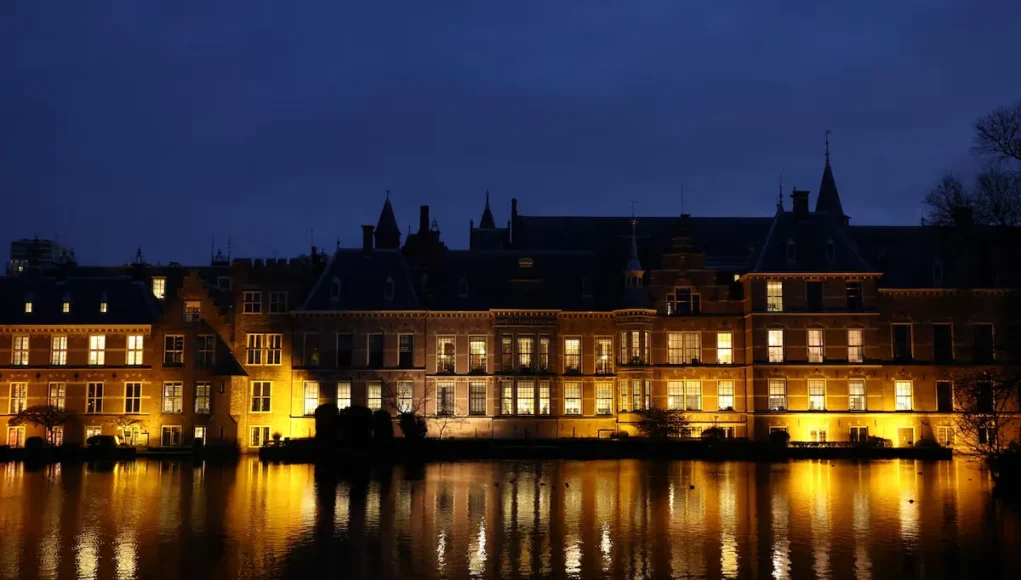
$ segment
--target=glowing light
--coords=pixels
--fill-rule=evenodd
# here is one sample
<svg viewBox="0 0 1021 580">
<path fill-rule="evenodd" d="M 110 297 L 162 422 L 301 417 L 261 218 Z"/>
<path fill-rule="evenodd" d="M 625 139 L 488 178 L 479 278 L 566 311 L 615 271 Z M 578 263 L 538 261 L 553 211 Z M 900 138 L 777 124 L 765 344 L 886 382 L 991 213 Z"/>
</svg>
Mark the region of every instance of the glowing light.
<svg viewBox="0 0 1021 580">
<path fill-rule="evenodd" d="M 604 522 L 602 530 L 602 534 L 600 544 L 600 549 L 602 553 L 603 561 L 603 572 L 609 572 L 612 562 L 612 557 L 611 552 L 612 546 L 612 542 L 610 534 L 609 524 Z"/>
</svg>

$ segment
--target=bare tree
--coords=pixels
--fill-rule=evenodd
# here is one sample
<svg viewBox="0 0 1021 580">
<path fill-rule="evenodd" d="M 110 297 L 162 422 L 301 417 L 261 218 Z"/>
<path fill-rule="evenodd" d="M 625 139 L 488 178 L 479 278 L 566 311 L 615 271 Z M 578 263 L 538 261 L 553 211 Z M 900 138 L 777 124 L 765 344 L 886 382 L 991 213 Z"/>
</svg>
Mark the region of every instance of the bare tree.
<svg viewBox="0 0 1021 580">
<path fill-rule="evenodd" d="M 409 413 L 420 416 L 424 416 L 430 396 L 432 390 L 426 385 L 420 396 L 416 397 L 413 385 L 406 385 L 410 387 L 411 391 L 402 391 L 401 381 L 391 381 L 383 385 L 383 395 L 384 409 L 398 413 Z"/>
<path fill-rule="evenodd" d="M 430 418 L 429 422 L 436 428 L 439 438 L 443 439 L 449 429 L 456 426 L 463 424 L 465 421 L 466 410 L 461 406 L 453 404 L 448 408 L 443 408 L 443 405 L 438 405 L 436 417 Z"/>
<path fill-rule="evenodd" d="M 9 420 L 9 424 L 13 426 L 23 425 L 27 423 L 43 427 L 46 433 L 46 441 L 53 443 L 53 429 L 58 426 L 62 425 L 68 421 L 73 417 L 73 413 L 55 406 L 49 405 L 40 405 L 26 408 L 19 412 Z"/>
<path fill-rule="evenodd" d="M 1011 105 L 1000 107 L 975 121 L 975 135 L 972 150 L 977 153 L 993 156 L 1001 160 L 1008 159 L 1021 160 L 1021 100 Z"/>
<path fill-rule="evenodd" d="M 975 203 L 973 197 L 965 188 L 961 181 L 948 172 L 940 180 L 937 184 L 924 198 L 924 204 L 926 208 L 925 223 L 938 226 L 951 226 L 960 225 L 966 221 L 970 221 L 974 213 Z"/>
<path fill-rule="evenodd" d="M 654 407 L 640 412 L 641 418 L 637 425 L 639 432 L 647 437 L 663 439 L 680 436 L 689 424 L 688 418 L 682 411 L 673 409 L 663 409 Z"/>
<path fill-rule="evenodd" d="M 980 223 L 1005 227 L 1011 227 L 1021 225 L 1021 172 L 1003 168 L 999 165 L 991 165 L 977 176 L 974 198 L 976 221 Z"/>
<path fill-rule="evenodd" d="M 1011 434 L 1016 432 L 1015 426 L 1018 422 L 1019 389 L 1021 385 L 1021 378 L 989 372 L 977 372 L 954 378 L 954 397 L 956 430 L 961 436 L 960 442 L 964 448 L 984 458 L 990 465 L 1007 450 L 1012 440 Z"/>
</svg>

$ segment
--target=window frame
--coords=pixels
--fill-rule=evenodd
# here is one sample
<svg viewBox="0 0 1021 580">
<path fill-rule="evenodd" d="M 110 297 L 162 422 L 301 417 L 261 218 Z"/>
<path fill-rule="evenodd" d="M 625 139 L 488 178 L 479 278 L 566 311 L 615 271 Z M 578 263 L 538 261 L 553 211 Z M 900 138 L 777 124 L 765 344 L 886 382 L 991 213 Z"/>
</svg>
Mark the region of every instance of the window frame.
<svg viewBox="0 0 1021 580">
<path fill-rule="evenodd" d="M 580 381 L 570 381 L 564 383 L 564 416 L 583 416 L 583 383 Z"/>
<path fill-rule="evenodd" d="M 595 381 L 595 414 L 599 416 L 613 415 L 613 404 L 614 397 L 613 388 L 614 381 Z"/>
<path fill-rule="evenodd" d="M 242 292 L 242 314 L 262 314 L 262 290 L 246 290 Z"/>
<path fill-rule="evenodd" d="M 486 381 L 469 381 L 468 385 L 469 395 L 469 416 L 483 416 L 487 414 L 487 403 L 488 391 Z"/>
<path fill-rule="evenodd" d="M 778 279 L 768 279 L 766 283 L 767 312 L 783 312 L 783 281 Z"/>
<path fill-rule="evenodd" d="M 302 384 L 303 417 L 313 416 L 320 403 L 320 385 L 318 381 L 310 380 L 305 380 Z M 312 406 L 310 410 L 310 402 Z"/>
<path fill-rule="evenodd" d="M 827 387 L 825 379 L 813 378 L 807 379 L 808 411 L 826 411 Z"/>
<path fill-rule="evenodd" d="M 194 411 L 196 415 L 211 415 L 212 389 L 212 384 L 207 381 L 199 381 L 195 383 L 195 392 Z"/>
<path fill-rule="evenodd" d="M 594 338 L 595 352 L 595 374 L 604 375 L 614 374 L 613 359 L 614 353 L 613 340 L 613 336 L 598 336 Z"/>
<path fill-rule="evenodd" d="M 410 369 L 414 368 L 415 350 L 414 340 L 415 336 L 414 333 L 398 333 L 398 368 Z"/>
<path fill-rule="evenodd" d="M 185 338 L 183 334 L 166 334 L 164 337 L 164 350 L 163 365 L 177 367 L 184 365 L 184 360 Z"/>
<path fill-rule="evenodd" d="M 717 364 L 723 364 L 730 365 L 734 364 L 733 349 L 733 333 L 729 331 L 719 331 L 716 333 L 717 347 Z M 727 336 L 727 346 L 721 346 L 720 337 Z M 726 356 L 721 355 L 726 352 Z"/>
<path fill-rule="evenodd" d="M 535 415 L 535 398 L 536 392 L 535 381 L 530 379 L 526 380 L 520 380 L 516 381 L 515 404 L 515 414 L 526 416 Z"/>
<path fill-rule="evenodd" d="M 104 410 L 104 383 L 100 381 L 91 381 L 86 383 L 86 414 L 103 414 Z"/>
<path fill-rule="evenodd" d="M 144 366 L 144 355 L 145 339 L 144 335 L 138 334 L 135 334 L 126 336 L 126 355 L 125 362 L 126 366 Z"/>
<path fill-rule="evenodd" d="M 249 413 L 254 414 L 266 414 L 272 412 L 272 381 L 262 380 L 251 380 L 249 387 Z"/>
<path fill-rule="evenodd" d="M 908 362 L 914 360 L 913 324 L 909 323 L 891 322 L 891 358 L 893 361 Z M 907 353 L 899 356 L 897 340 L 897 328 L 907 328 Z"/>
<path fill-rule="evenodd" d="M 717 381 L 717 396 L 718 410 L 724 412 L 731 412 L 735 411 L 735 406 L 736 392 L 735 381 L 728 379 L 722 379 Z M 724 404 L 729 401 L 729 405 Z"/>
<path fill-rule="evenodd" d="M 68 342 L 68 335 L 51 335 L 51 343 L 50 366 L 67 366 Z"/>
<path fill-rule="evenodd" d="M 47 382 L 47 405 L 53 406 L 59 410 L 64 410 L 66 406 L 66 382 L 61 381 Z M 54 388 L 56 388 L 56 393 L 54 393 Z"/>
<path fill-rule="evenodd" d="M 474 373 L 487 373 L 487 355 L 488 337 L 485 335 L 469 335 L 468 339 L 469 343 L 469 372 Z M 477 353 L 475 348 L 481 345 L 481 348 Z"/>
<path fill-rule="evenodd" d="M 28 366 L 30 357 L 30 345 L 31 343 L 29 335 L 14 335 L 12 338 L 12 366 Z"/>
<path fill-rule="evenodd" d="M 864 328 L 853 327 L 847 329 L 846 333 L 847 347 L 847 362 L 853 364 L 861 364 L 865 362 L 864 353 Z M 858 335 L 858 341 L 855 345 L 852 337 Z"/>
<path fill-rule="evenodd" d="M 767 362 L 771 364 L 780 364 L 785 362 L 785 329 L 780 329 L 772 328 L 767 330 Z M 774 340 L 775 337 L 779 337 L 778 345 Z"/>
<path fill-rule="evenodd" d="M 913 381 L 909 380 L 895 380 L 894 383 L 895 405 L 895 411 L 913 411 Z M 901 393 L 901 388 L 906 385 L 907 391 L 906 395 Z"/>
<path fill-rule="evenodd" d="M 456 335 L 445 334 L 436 336 L 435 356 L 436 358 L 436 374 L 456 374 Z M 444 346 L 449 346 L 449 351 Z"/>
<path fill-rule="evenodd" d="M 401 413 L 409 412 L 413 411 L 414 405 L 414 381 L 404 379 L 397 381 L 397 411 Z"/>
<path fill-rule="evenodd" d="M 820 364 L 825 362 L 825 330 L 821 328 L 808 328 L 806 330 L 807 362 L 814 364 Z M 816 343 L 814 339 L 818 339 Z"/>
<path fill-rule="evenodd" d="M 8 410 L 11 415 L 17 414 L 27 408 L 27 400 L 28 382 L 11 382 L 9 385 L 9 406 Z M 16 389 L 18 394 L 16 396 Z"/>
<path fill-rule="evenodd" d="M 124 414 L 141 414 L 141 403 L 142 381 L 126 381 L 124 384 Z"/>
<path fill-rule="evenodd" d="M 536 359 L 535 344 L 535 336 L 530 334 L 517 334 L 514 338 L 515 347 L 514 368 L 519 372 L 534 372 L 534 363 Z"/>
<path fill-rule="evenodd" d="M 547 380 L 538 382 L 538 404 L 537 413 L 540 415 L 550 415 L 552 411 L 551 404 L 551 398 L 552 388 L 551 381 Z"/>
<path fill-rule="evenodd" d="M 183 306 L 183 319 L 185 323 L 196 323 L 202 321 L 201 304 L 201 300 L 185 300 Z"/>
<path fill-rule="evenodd" d="M 196 342 L 196 365 L 204 367 L 215 366 L 216 354 L 216 334 L 198 334 Z"/>
<path fill-rule="evenodd" d="M 105 366 L 105 354 L 106 334 L 96 334 L 94 335 L 89 335 L 88 366 Z"/>
<path fill-rule="evenodd" d="M 868 407 L 867 402 L 867 384 L 865 378 L 848 378 L 848 410 L 851 412 L 866 412 Z M 854 403 L 860 398 L 861 403 L 860 407 Z M 858 385 L 860 385 L 860 394 L 855 392 Z"/>
<path fill-rule="evenodd" d="M 154 296 L 159 300 L 166 300 L 166 277 L 162 276 L 153 276 L 151 279 L 151 288 Z"/>
<path fill-rule="evenodd" d="M 581 374 L 583 361 L 582 346 L 582 338 L 579 336 L 564 336 L 564 374 Z M 568 344 L 576 344 L 577 348 L 577 353 L 570 353 Z M 575 366 L 570 363 L 572 360 L 576 361 Z"/>
<path fill-rule="evenodd" d="M 249 432 L 248 447 L 253 448 L 267 447 L 270 440 L 270 426 L 266 425 L 251 425 L 249 428 Z M 256 442 L 255 433 L 258 433 L 260 442 Z"/>
<path fill-rule="evenodd" d="M 366 382 L 366 406 L 369 410 L 373 411 L 382 410 L 383 384 L 381 380 L 370 380 Z"/>
<path fill-rule="evenodd" d="M 768 410 L 772 412 L 784 412 L 788 410 L 787 389 L 787 382 L 786 378 L 773 377 L 767 379 L 767 400 Z"/>
<path fill-rule="evenodd" d="M 288 292 L 285 290 L 274 290 L 268 292 L 268 297 L 267 312 L 270 314 L 283 314 L 287 313 L 288 303 Z"/>
<path fill-rule="evenodd" d="M 352 395 L 352 381 L 337 381 L 336 385 L 336 389 L 335 403 L 339 411 L 340 410 L 351 407 Z M 347 403 L 342 406 L 342 402 Z"/>
<path fill-rule="evenodd" d="M 162 387 L 161 414 L 183 414 L 183 382 L 179 381 L 164 381 Z"/>
</svg>

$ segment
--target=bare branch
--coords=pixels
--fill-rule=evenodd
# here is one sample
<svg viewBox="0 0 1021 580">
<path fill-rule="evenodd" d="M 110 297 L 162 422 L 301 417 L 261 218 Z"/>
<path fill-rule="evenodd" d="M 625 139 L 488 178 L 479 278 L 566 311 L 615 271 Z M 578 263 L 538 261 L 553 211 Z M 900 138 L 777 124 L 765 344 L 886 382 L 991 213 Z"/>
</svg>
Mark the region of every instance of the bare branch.
<svg viewBox="0 0 1021 580">
<path fill-rule="evenodd" d="M 926 214 L 925 219 L 927 223 L 938 226 L 948 226 L 961 225 L 966 221 L 970 221 L 974 211 L 974 199 L 959 180 L 951 174 L 947 172 L 938 183 L 925 197 Z"/>
<path fill-rule="evenodd" d="M 978 119 L 975 123 L 975 135 L 972 150 L 981 154 L 990 155 L 1002 160 L 1010 158 L 1016 160 L 1021 160 L 1021 100 L 1011 105 L 1001 107 Z"/>
<path fill-rule="evenodd" d="M 1009 227 L 1021 225 L 1021 171 L 1002 170 L 999 166 L 990 166 L 977 176 L 974 197 L 977 222 L 1000 226 Z"/>
</svg>

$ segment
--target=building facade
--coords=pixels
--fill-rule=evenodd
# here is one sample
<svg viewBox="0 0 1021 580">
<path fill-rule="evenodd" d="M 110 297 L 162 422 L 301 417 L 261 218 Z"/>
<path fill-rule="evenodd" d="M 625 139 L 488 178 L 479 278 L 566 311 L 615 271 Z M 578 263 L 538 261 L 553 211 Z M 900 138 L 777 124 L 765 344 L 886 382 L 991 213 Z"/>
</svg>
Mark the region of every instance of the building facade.
<svg viewBox="0 0 1021 580">
<path fill-rule="evenodd" d="M 68 264 L 41 272 L 26 266 L 0 282 L 0 427 L 11 446 L 45 430 L 34 425 L 10 426 L 9 419 L 25 407 L 52 404 L 75 412 L 53 438 L 77 444 L 93 434 L 117 434 L 137 445 L 188 446 L 196 439 L 253 450 L 275 437 L 308 437 L 314 435 L 313 411 L 321 404 L 419 412 L 428 417 L 431 436 L 514 438 L 606 437 L 619 432 L 635 433 L 640 411 L 653 407 L 684 410 L 690 421 L 688 437 L 718 426 L 730 437 L 763 438 L 784 429 L 794 441 L 855 441 L 878 435 L 901 447 L 925 439 L 954 444 L 953 378 L 980 370 L 1016 375 L 1019 313 L 1018 231 L 968 228 L 852 226 L 844 214 L 828 158 L 814 211 L 807 191 L 794 190 L 790 212 L 779 202 L 774 216 L 758 218 L 600 218 L 523 216 L 514 200 L 506 227 L 497 227 L 488 199 L 478 227 L 471 223 L 469 250 L 448 250 L 423 205 L 418 230 L 403 241 L 388 198 L 376 226 L 363 226 L 363 246 L 285 260 L 213 259 L 209 267 L 151 266 L 141 261 L 122 268 L 93 268 Z"/>
</svg>

